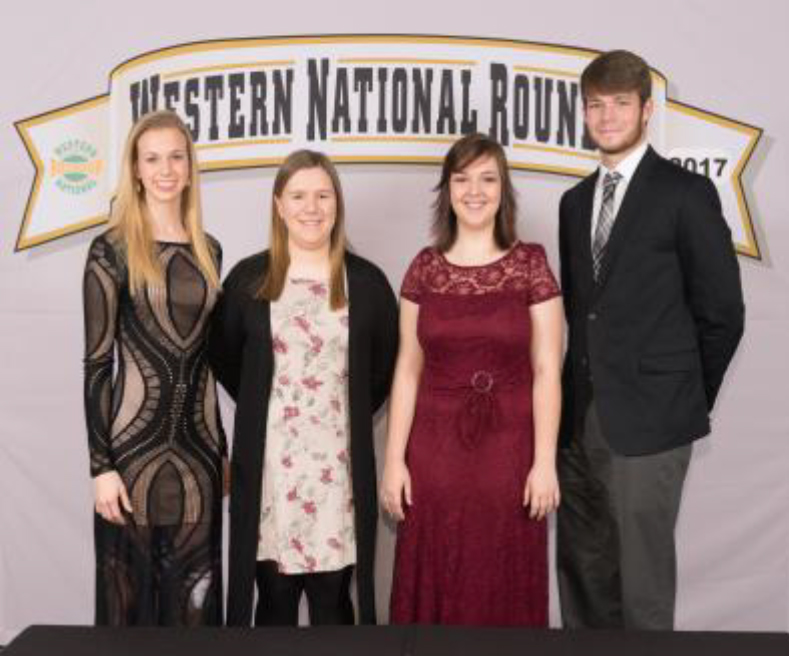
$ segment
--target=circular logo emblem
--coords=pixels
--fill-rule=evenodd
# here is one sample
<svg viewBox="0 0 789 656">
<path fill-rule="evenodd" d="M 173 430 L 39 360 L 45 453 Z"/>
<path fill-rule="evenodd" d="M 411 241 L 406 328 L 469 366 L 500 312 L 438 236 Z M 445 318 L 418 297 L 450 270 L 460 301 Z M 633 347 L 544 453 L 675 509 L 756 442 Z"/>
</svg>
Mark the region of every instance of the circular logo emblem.
<svg viewBox="0 0 789 656">
<path fill-rule="evenodd" d="M 58 146 L 54 151 L 54 155 L 51 159 L 50 173 L 54 180 L 54 184 L 65 193 L 76 195 L 87 193 L 97 186 L 97 181 L 104 168 L 104 161 L 98 158 L 96 148 L 84 140 L 78 139 L 71 139 Z"/>
</svg>

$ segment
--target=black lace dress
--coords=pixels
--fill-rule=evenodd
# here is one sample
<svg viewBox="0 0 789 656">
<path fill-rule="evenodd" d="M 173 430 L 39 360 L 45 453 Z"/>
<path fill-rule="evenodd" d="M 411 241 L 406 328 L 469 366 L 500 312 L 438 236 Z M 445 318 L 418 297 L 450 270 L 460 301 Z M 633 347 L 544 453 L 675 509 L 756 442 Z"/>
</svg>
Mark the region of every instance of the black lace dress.
<svg viewBox="0 0 789 656">
<path fill-rule="evenodd" d="M 218 410 L 215 383 L 206 358 L 207 322 L 217 294 L 207 283 L 188 244 L 157 243 L 158 254 L 165 276 L 165 286 L 130 297 L 123 247 L 110 231 L 94 239 L 89 252 L 83 282 L 86 340 L 84 392 L 92 477 L 115 469 L 124 481 L 133 509 L 124 526 L 113 525 L 95 514 L 96 582 L 96 623 L 102 625 L 194 625 L 222 623 L 221 543 L 222 485 L 222 458 L 227 450 Z M 218 261 L 221 256 L 218 243 L 210 240 Z"/>
</svg>

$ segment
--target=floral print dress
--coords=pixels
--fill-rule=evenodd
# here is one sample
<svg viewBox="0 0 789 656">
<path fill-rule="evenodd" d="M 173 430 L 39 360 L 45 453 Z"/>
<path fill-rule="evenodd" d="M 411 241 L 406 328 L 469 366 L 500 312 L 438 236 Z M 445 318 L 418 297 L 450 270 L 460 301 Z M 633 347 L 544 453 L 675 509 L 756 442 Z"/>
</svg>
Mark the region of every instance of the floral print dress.
<svg viewBox="0 0 789 656">
<path fill-rule="evenodd" d="M 269 399 L 258 552 L 258 560 L 275 560 L 282 574 L 297 574 L 338 570 L 356 562 L 356 551 L 349 451 L 348 360 L 348 307 L 338 311 L 330 311 L 327 281 L 294 278 L 287 280 L 280 299 L 270 305 L 275 367 L 271 394 Z"/>
</svg>

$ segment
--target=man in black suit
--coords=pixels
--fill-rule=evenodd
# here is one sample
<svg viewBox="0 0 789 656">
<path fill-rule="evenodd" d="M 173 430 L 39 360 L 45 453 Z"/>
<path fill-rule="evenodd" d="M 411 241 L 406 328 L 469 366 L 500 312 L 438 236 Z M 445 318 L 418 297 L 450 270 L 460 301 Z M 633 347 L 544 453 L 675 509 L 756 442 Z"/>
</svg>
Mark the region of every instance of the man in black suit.
<svg viewBox="0 0 789 656">
<path fill-rule="evenodd" d="M 658 155 L 646 142 L 647 125 L 653 111 L 650 69 L 640 57 L 624 50 L 599 55 L 584 71 L 581 81 L 586 126 L 601 155 L 600 169 L 563 195 L 560 208 L 560 246 L 561 274 L 569 336 L 563 379 L 564 394 L 559 465 L 562 501 L 558 516 L 558 578 L 563 622 L 566 627 L 673 629 L 676 582 L 674 531 L 693 441 L 710 433 L 709 414 L 743 331 L 744 312 L 738 264 L 716 190 L 710 179 L 688 172 Z"/>
</svg>

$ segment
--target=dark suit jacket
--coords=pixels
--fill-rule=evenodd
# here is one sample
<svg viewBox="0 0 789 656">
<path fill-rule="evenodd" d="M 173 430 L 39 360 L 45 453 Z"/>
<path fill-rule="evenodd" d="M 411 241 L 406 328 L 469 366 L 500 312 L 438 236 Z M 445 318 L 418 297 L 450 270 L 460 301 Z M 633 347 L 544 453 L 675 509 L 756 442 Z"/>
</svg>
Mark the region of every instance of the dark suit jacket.
<svg viewBox="0 0 789 656">
<path fill-rule="evenodd" d="M 254 298 L 269 263 L 266 252 L 246 258 L 234 267 L 223 284 L 223 292 L 215 309 L 209 343 L 209 353 L 216 377 L 236 402 L 236 407 L 231 467 L 228 603 L 227 625 L 248 626 L 252 618 L 268 403 L 274 369 L 269 303 Z M 373 440 L 373 414 L 384 402 L 389 392 L 398 343 L 398 319 L 396 298 L 384 274 L 370 262 L 351 254 L 345 256 L 349 303 L 349 368 L 350 450 L 357 547 L 356 579 L 360 623 L 372 624 L 376 621 L 373 576 L 378 509 L 375 459 Z"/>
<path fill-rule="evenodd" d="M 709 416 L 725 372 L 743 332 L 744 308 L 737 260 L 716 190 L 711 180 L 680 168 L 648 148 L 627 188 L 607 244 L 597 284 L 592 276 L 591 229 L 596 172 L 565 193 L 560 204 L 560 252 L 562 289 L 569 328 L 568 347 L 563 374 L 563 408 L 560 438 L 564 447 L 581 429 L 589 402 L 593 394 L 603 431 L 613 450 L 629 456 L 665 451 L 708 434 Z"/>
</svg>

